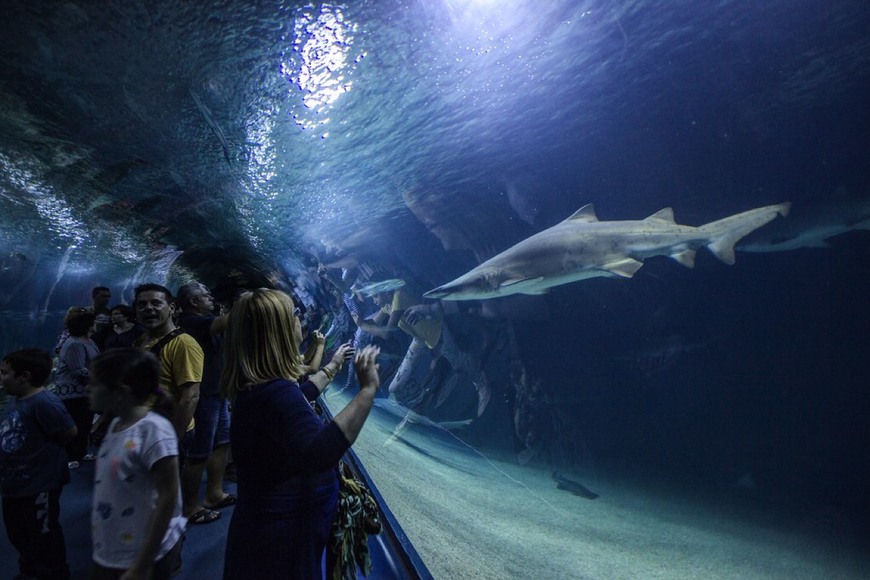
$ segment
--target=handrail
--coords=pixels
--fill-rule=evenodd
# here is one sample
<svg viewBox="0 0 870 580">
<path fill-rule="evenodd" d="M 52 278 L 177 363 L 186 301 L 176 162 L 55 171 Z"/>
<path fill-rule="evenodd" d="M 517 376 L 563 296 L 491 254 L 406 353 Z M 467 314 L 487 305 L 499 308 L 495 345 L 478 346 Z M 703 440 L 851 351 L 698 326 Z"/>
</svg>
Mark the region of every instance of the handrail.
<svg viewBox="0 0 870 580">
<path fill-rule="evenodd" d="M 375 499 L 380 513 L 383 529 L 381 533 L 375 536 L 375 540 L 380 544 L 392 570 L 397 578 L 413 580 L 431 580 L 433 577 L 415 549 L 412 543 L 393 514 L 371 478 L 354 451 L 350 448 L 345 455 L 345 459 L 355 476 L 365 482 Z M 398 557 L 394 560 L 391 556 Z"/>
<path fill-rule="evenodd" d="M 377 504 L 383 529 L 381 533 L 369 539 L 370 543 L 374 539 L 380 547 L 393 573 L 396 578 L 412 580 L 432 580 L 433 577 L 395 517 L 356 453 L 349 448 L 344 457 L 354 476 L 360 479 L 368 486 Z M 332 415 L 325 403 L 322 407 L 325 416 L 332 420 Z"/>
</svg>

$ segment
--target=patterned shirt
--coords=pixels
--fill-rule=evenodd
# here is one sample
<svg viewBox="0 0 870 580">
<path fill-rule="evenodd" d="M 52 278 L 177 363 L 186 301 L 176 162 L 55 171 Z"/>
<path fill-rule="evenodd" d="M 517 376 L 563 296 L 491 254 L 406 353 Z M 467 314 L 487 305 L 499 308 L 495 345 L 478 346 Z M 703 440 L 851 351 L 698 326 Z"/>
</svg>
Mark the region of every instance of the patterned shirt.
<svg viewBox="0 0 870 580">
<path fill-rule="evenodd" d="M 173 426 L 167 419 L 150 411 L 145 417 L 126 429 L 114 432 L 119 419 L 112 422 L 100 447 L 96 462 L 91 519 L 94 561 L 102 566 L 114 568 L 128 568 L 133 565 L 147 535 L 149 520 L 155 509 L 158 496 L 151 471 L 154 465 L 161 459 L 178 455 L 178 443 Z M 162 558 L 177 542 L 185 529 L 186 519 L 182 515 L 180 489 L 171 520 L 155 560 Z"/>
<path fill-rule="evenodd" d="M 0 491 L 4 497 L 24 497 L 59 488 L 70 481 L 65 448 L 59 442 L 60 435 L 74 426 L 73 420 L 58 397 L 50 392 L 44 390 L 30 396 L 19 399 L 12 397 L 5 415 L 0 420 Z"/>
</svg>

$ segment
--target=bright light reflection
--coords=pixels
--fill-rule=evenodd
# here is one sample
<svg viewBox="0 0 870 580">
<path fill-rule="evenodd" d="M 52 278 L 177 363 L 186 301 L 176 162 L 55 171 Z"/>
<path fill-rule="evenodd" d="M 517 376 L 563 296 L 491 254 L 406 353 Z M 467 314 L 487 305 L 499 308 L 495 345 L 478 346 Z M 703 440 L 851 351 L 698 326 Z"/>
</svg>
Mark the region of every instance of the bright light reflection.
<svg viewBox="0 0 870 580">
<path fill-rule="evenodd" d="M 87 239 L 85 235 L 86 228 L 82 222 L 74 218 L 71 209 L 64 200 L 57 197 L 51 188 L 43 184 L 41 179 L 30 169 L 22 164 L 16 164 L 8 157 L 0 153 L 0 169 L 4 175 L 15 188 L 25 192 L 33 203 L 37 212 L 60 237 L 71 240 L 75 244 L 82 244 Z"/>
<path fill-rule="evenodd" d="M 249 122 L 246 128 L 246 141 L 251 145 L 249 149 L 250 154 L 247 173 L 254 181 L 251 193 L 262 196 L 269 200 L 274 200 L 278 195 L 277 190 L 268 187 L 269 183 L 277 174 L 275 166 L 277 157 L 272 136 L 275 125 L 274 119 L 268 114 L 263 113 L 260 117 Z"/>
<path fill-rule="evenodd" d="M 345 78 L 344 69 L 350 65 L 348 58 L 357 26 L 346 21 L 339 5 L 323 4 L 318 11 L 315 7 L 309 6 L 302 10 L 295 21 L 293 50 L 296 54 L 295 63 L 282 62 L 282 72 L 303 94 L 303 105 L 317 115 L 325 115 L 340 96 L 351 89 L 352 82 Z M 295 114 L 297 124 L 306 128 L 314 128 L 327 122 L 329 118 L 304 119 Z"/>
</svg>

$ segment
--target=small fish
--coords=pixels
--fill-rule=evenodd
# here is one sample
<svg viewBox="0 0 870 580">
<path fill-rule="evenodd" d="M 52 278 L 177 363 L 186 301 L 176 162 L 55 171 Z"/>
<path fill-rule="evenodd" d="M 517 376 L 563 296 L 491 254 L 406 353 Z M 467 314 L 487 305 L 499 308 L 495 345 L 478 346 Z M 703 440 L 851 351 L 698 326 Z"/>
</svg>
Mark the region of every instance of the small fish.
<svg viewBox="0 0 870 580">
<path fill-rule="evenodd" d="M 552 479 L 557 482 L 557 488 L 567 491 L 584 498 L 593 500 L 599 497 L 599 495 L 593 492 L 578 482 L 567 478 L 555 471 L 552 474 Z"/>
<path fill-rule="evenodd" d="M 358 292 L 369 297 L 382 293 L 392 291 L 405 286 L 406 282 L 401 279 L 390 279 L 381 281 L 370 283 L 357 289 Z"/>
</svg>

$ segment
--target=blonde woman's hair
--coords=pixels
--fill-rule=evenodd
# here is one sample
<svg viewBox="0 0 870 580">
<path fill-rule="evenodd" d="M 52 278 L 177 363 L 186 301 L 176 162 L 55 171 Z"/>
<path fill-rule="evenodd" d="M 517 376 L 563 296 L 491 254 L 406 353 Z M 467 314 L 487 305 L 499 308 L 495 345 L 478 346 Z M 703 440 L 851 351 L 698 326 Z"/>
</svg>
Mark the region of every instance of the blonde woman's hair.
<svg viewBox="0 0 870 580">
<path fill-rule="evenodd" d="M 229 314 L 224 341 L 224 366 L 220 381 L 221 393 L 232 401 L 238 391 L 281 378 L 296 381 L 302 374 L 302 358 L 299 351 L 299 344 L 293 329 L 296 323 L 295 306 L 291 297 L 281 291 L 266 289 L 260 289 L 240 295 Z"/>
</svg>

